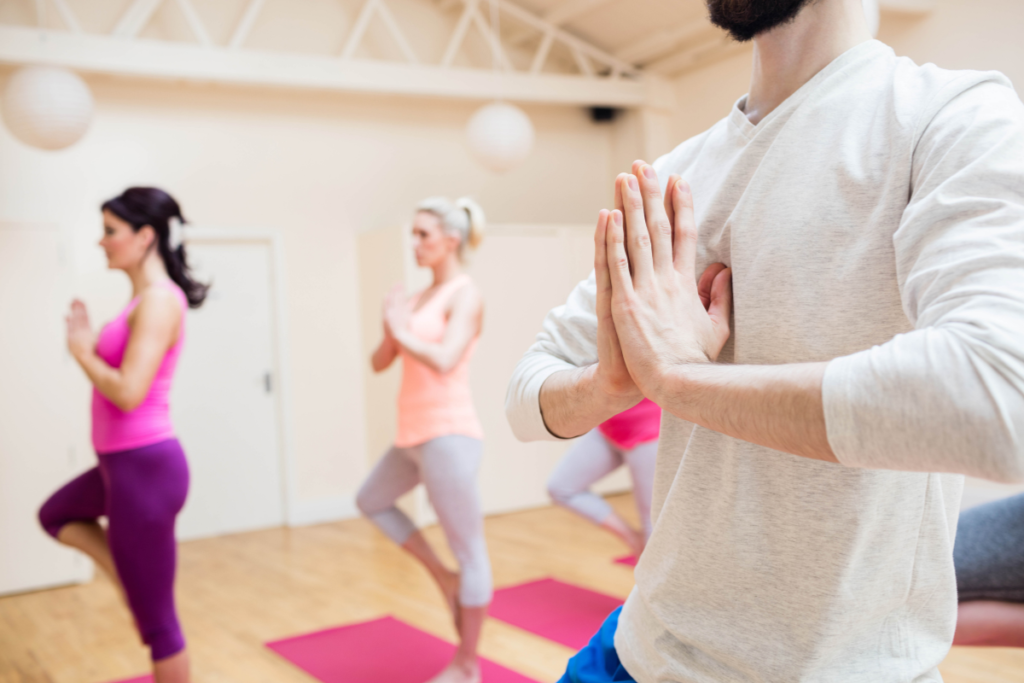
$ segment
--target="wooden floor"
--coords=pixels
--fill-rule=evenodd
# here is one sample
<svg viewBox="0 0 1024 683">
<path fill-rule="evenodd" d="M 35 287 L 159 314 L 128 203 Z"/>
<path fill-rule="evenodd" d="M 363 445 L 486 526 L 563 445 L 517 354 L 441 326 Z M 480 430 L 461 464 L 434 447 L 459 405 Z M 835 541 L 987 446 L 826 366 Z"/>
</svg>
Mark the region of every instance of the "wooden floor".
<svg viewBox="0 0 1024 683">
<path fill-rule="evenodd" d="M 183 543 L 180 551 L 179 608 L 193 657 L 195 683 L 312 683 L 312 679 L 261 645 L 267 641 L 389 614 L 449 641 L 455 637 L 448 614 L 427 575 L 362 519 L 295 529 L 278 529 Z M 90 584 L 0 599 L 0 683 L 104 683 L 147 672 L 146 650 L 135 642 L 129 616 L 110 584 L 100 577 Z M 549 576 L 624 598 L 632 587 L 632 569 L 610 562 L 624 550 L 615 540 L 563 510 L 547 508 L 487 519 L 486 528 L 497 587 Z M 559 679 L 571 650 L 492 619 L 485 628 L 481 654 L 544 683 Z M 941 669 L 947 683 L 1024 683 L 1024 651 L 955 648 Z M 611 501 L 627 518 L 633 514 L 629 498 L 621 495 Z M 431 542 L 442 542 L 437 528 L 427 531 Z"/>
</svg>

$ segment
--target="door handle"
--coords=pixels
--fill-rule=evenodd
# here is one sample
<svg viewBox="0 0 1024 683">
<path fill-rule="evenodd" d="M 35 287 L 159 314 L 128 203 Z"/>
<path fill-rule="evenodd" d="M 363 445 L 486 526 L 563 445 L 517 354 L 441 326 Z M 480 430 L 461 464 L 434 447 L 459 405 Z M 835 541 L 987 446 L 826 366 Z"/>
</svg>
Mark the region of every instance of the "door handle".
<svg viewBox="0 0 1024 683">
<path fill-rule="evenodd" d="M 273 389 L 272 375 L 270 371 L 264 372 L 264 383 L 265 393 L 269 394 L 272 393 Z"/>
</svg>

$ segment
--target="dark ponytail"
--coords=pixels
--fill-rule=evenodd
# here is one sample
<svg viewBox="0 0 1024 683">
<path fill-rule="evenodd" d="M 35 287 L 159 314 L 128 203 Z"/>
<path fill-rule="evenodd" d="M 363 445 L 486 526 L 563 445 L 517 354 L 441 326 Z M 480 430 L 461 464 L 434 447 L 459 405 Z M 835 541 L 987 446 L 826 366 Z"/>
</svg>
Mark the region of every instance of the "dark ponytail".
<svg viewBox="0 0 1024 683">
<path fill-rule="evenodd" d="M 174 218 L 184 224 L 185 222 L 178 204 L 169 194 L 157 188 L 143 187 L 133 187 L 126 190 L 120 195 L 105 202 L 102 206 L 102 210 L 109 211 L 132 226 L 136 233 L 148 224 L 157 235 L 157 247 L 169 276 L 184 292 L 191 308 L 201 307 L 210 286 L 192 279 L 186 258 L 184 243 L 172 249 L 170 241 L 171 235 L 171 222 Z"/>
</svg>

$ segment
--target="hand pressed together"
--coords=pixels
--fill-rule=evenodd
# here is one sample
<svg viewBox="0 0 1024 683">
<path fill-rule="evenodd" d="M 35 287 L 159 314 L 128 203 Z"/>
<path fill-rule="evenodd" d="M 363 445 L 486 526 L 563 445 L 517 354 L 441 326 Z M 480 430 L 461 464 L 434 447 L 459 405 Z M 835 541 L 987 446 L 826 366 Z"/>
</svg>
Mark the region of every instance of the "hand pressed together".
<svg viewBox="0 0 1024 683">
<path fill-rule="evenodd" d="M 65 318 L 67 330 L 67 342 L 68 350 L 74 358 L 79 359 L 92 353 L 96 345 L 96 337 L 92 330 L 85 304 L 77 299 L 72 302 L 69 313 Z"/>
<path fill-rule="evenodd" d="M 407 329 L 411 313 L 409 301 L 405 295 L 403 286 L 400 282 L 392 287 L 385 299 L 383 315 L 385 338 L 393 340 Z"/>
<path fill-rule="evenodd" d="M 616 181 L 616 209 L 600 213 L 595 235 L 599 364 L 597 374 L 608 378 L 606 385 L 630 389 L 626 374 L 637 391 L 657 402 L 666 378 L 681 364 L 714 362 L 730 335 L 729 320 L 732 306 L 731 271 L 721 262 L 708 266 L 699 279 L 695 278 L 697 234 L 690 188 L 678 175 L 669 178 L 664 200 L 654 168 L 638 160 L 629 174 L 621 174 Z"/>
</svg>

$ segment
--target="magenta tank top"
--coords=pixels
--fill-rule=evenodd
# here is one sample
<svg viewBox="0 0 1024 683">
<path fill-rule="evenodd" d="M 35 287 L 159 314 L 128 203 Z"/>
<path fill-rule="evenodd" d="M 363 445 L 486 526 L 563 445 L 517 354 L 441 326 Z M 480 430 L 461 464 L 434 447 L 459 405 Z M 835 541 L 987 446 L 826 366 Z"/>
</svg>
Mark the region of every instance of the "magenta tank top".
<svg viewBox="0 0 1024 683">
<path fill-rule="evenodd" d="M 658 439 L 660 430 L 661 407 L 646 398 L 635 406 L 607 420 L 598 427 L 599 431 L 609 440 L 622 449 L 629 450 L 642 443 Z"/>
<path fill-rule="evenodd" d="M 185 336 L 185 313 L 188 307 L 187 296 L 171 280 L 154 286 L 167 286 L 176 294 L 182 305 L 183 311 L 178 340 L 166 353 L 143 402 L 131 412 L 124 412 L 94 388 L 92 399 L 92 440 L 95 452 L 106 454 L 148 446 L 174 437 L 169 408 L 169 394 L 175 369 L 182 349 Z M 131 332 L 128 323 L 128 317 L 138 304 L 139 297 L 135 297 L 115 319 L 103 327 L 97 341 L 96 354 L 113 368 L 120 368 Z"/>
</svg>

